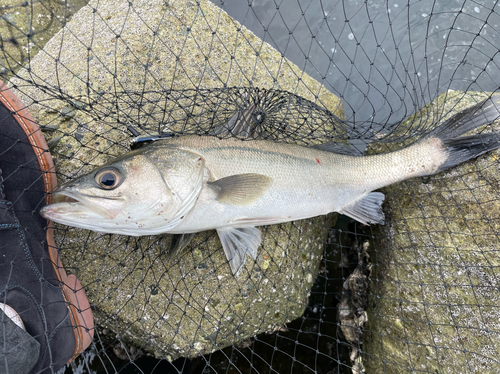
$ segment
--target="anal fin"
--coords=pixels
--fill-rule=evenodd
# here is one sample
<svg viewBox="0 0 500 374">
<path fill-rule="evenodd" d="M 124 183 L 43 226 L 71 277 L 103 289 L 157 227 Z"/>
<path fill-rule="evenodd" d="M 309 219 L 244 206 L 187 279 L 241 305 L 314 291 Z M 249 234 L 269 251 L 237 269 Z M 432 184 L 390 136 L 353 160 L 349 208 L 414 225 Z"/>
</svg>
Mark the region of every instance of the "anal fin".
<svg viewBox="0 0 500 374">
<path fill-rule="evenodd" d="M 385 198 L 384 194 L 380 192 L 371 192 L 349 205 L 342 208 L 339 212 L 356 220 L 357 221 L 367 225 L 372 223 L 381 224 L 385 224 L 385 216 L 381 206 Z"/>
<path fill-rule="evenodd" d="M 238 228 L 229 227 L 217 229 L 218 234 L 220 239 L 226 256 L 234 276 L 237 276 L 240 272 L 245 262 L 247 254 L 255 260 L 257 257 L 257 249 L 261 242 L 261 231 L 255 227 Z"/>
</svg>

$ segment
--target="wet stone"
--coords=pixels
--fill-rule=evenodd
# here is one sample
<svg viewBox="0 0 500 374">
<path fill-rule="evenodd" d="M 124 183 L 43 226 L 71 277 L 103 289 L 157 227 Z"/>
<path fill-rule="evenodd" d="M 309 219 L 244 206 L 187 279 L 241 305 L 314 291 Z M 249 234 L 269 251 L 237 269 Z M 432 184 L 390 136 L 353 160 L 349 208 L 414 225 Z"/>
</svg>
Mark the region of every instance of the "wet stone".
<svg viewBox="0 0 500 374">
<path fill-rule="evenodd" d="M 431 177 L 412 179 L 384 188 L 385 198 L 386 225 L 373 227 L 376 239 L 371 257 L 373 265 L 372 283 L 368 306 L 368 319 L 363 336 L 363 361 L 367 373 L 397 373 L 423 370 L 427 372 L 452 373 L 489 373 L 500 372 L 498 344 L 500 337 L 500 291 L 500 251 L 500 219 L 500 202 L 498 196 L 500 177 L 499 150 L 494 150 L 468 162 Z M 446 118 L 484 99 L 486 94 L 448 91 L 401 124 L 398 130 L 403 131 L 414 121 L 434 128 L 433 120 L 443 113 L 448 113 Z M 397 145 L 374 146 L 376 152 L 393 150 Z M 486 132 L 500 129 L 498 122 L 491 127 L 487 126 Z"/>
</svg>

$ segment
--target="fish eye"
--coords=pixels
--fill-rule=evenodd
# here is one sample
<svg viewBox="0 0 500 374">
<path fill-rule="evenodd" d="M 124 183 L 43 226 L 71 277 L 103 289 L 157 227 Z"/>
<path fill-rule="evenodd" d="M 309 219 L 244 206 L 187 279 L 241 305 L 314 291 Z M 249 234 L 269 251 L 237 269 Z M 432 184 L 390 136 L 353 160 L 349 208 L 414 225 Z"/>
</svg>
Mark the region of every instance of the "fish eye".
<svg viewBox="0 0 500 374">
<path fill-rule="evenodd" d="M 109 167 L 103 169 L 96 173 L 95 180 L 100 187 L 104 189 L 110 190 L 118 187 L 121 183 L 123 178 L 121 172 L 117 168 Z"/>
</svg>

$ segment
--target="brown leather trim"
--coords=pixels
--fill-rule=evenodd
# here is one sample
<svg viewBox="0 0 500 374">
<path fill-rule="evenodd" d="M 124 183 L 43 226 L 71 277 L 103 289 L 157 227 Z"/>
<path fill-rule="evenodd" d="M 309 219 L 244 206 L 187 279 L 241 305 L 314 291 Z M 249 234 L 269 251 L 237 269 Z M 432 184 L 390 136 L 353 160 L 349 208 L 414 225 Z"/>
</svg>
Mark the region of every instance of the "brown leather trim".
<svg viewBox="0 0 500 374">
<path fill-rule="evenodd" d="M 43 171 L 43 176 L 42 174 L 46 192 L 52 192 L 57 186 L 57 180 L 54 166 L 52 158 L 49 152 L 49 149 L 41 131 L 31 115 L 23 104 L 4 83 L 0 81 L 0 100 L 13 114 L 17 121 L 21 126 L 33 147 L 35 153 L 41 170 Z M 47 205 L 52 202 L 52 196 L 47 193 L 46 198 Z"/>
<path fill-rule="evenodd" d="M 73 275 L 68 276 L 65 271 L 58 254 L 53 234 L 53 223 L 48 220 L 47 238 L 48 250 L 57 278 L 60 283 L 63 294 L 70 312 L 70 317 L 74 326 L 75 348 L 71 361 L 75 358 L 85 349 L 91 344 L 94 332 L 94 325 L 92 313 L 89 302 L 81 285 L 77 278 Z M 45 139 L 39 127 L 24 105 L 4 83 L 0 80 L 0 100 L 11 112 L 25 133 L 31 144 L 36 155 L 42 174 L 46 195 L 46 204 L 52 203 L 52 197 L 50 193 L 57 187 L 57 181 L 54 164 Z"/>
</svg>

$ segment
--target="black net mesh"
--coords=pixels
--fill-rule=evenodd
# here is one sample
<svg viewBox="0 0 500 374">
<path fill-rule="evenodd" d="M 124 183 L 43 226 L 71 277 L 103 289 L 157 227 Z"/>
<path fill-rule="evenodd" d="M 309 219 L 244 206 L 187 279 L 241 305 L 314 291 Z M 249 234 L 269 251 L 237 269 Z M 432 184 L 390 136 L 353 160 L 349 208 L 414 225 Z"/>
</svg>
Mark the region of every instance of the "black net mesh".
<svg viewBox="0 0 500 374">
<path fill-rule="evenodd" d="M 90 305 L 66 295 L 65 302 L 73 313 L 92 312 L 94 323 L 71 320 L 69 334 L 56 333 L 64 328 L 31 328 L 26 305 L 18 312 L 26 325 L 46 340 L 45 360 L 33 372 L 55 372 L 73 356 L 78 356 L 59 370 L 63 373 L 495 373 L 500 371 L 499 214 L 499 152 L 493 151 L 435 176 L 415 178 L 384 188 L 386 224 L 366 226 L 337 213 L 262 228 L 262 242 L 255 260 L 248 257 L 240 276 L 233 277 L 216 231 L 198 232 L 185 248 L 172 254 L 176 238 L 166 234 L 135 237 L 90 231 L 43 221 L 43 236 L 27 244 L 52 249 L 50 263 L 63 267 L 70 278 L 54 278 L 51 265 L 33 254 L 40 297 L 41 325 L 58 316 L 47 301 L 61 281 L 76 296 L 84 289 Z M 246 138 L 248 134 L 222 130 L 227 124 L 247 115 L 252 125 L 251 138 L 310 146 L 336 141 L 350 147 L 352 152 L 381 153 L 403 148 L 455 114 L 489 96 L 499 88 L 500 5 L 495 1 L 334 1 L 308 0 L 286 1 L 162 1 L 158 0 L 40 1 L 0 0 L 0 76 L 21 102 L 0 112 L 5 129 L 13 111 L 30 123 L 25 106 L 40 129 L 24 131 L 44 135 L 55 166 L 46 165 L 47 174 L 55 173 L 61 185 L 160 135 L 210 135 Z M 19 174 L 33 162 L 14 158 L 10 152 L 26 139 L 1 130 L 0 164 L 6 192 L 14 188 L 20 223 L 29 239 L 31 222 L 54 185 L 36 186 Z M 22 272 L 17 259 L 0 262 L 0 301 L 9 305 L 11 292 L 15 272 Z M 499 127 L 492 123 L 479 131 L 492 132 Z M 80 355 L 74 341 L 87 345 Z M 40 287 L 42 277 L 49 279 L 50 287 Z M 14 248 L 6 238 L 0 249 Z M 20 206 L 27 195 L 31 207 Z M 30 187 L 42 195 L 33 198 Z"/>
</svg>

